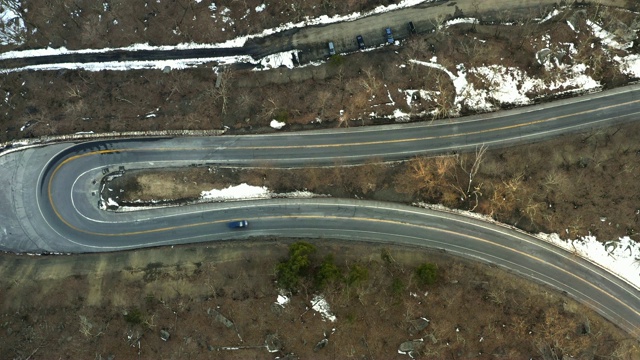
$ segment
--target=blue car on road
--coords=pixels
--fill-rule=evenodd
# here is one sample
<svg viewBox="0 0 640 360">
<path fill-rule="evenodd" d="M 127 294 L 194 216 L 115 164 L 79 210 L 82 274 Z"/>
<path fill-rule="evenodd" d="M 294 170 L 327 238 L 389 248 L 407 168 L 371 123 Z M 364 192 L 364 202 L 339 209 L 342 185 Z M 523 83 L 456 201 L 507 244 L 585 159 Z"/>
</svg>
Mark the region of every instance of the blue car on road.
<svg viewBox="0 0 640 360">
<path fill-rule="evenodd" d="M 230 222 L 228 224 L 229 228 L 244 228 L 248 227 L 248 221 L 246 220 L 238 220 L 240 221 L 236 221 Z"/>
</svg>

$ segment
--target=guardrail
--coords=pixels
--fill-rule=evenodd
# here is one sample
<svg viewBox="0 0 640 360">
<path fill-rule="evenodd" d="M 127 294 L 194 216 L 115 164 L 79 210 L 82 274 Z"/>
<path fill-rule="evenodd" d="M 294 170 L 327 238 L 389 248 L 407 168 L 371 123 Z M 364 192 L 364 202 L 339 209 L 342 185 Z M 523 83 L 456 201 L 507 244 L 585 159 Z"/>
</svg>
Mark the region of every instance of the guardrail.
<svg viewBox="0 0 640 360">
<path fill-rule="evenodd" d="M 10 152 L 36 146 L 41 146 L 53 143 L 60 142 L 84 140 L 118 139 L 138 137 L 173 137 L 196 136 L 217 136 L 225 134 L 226 130 L 167 130 L 163 131 L 137 131 L 117 132 L 101 133 L 85 132 L 66 135 L 47 136 L 29 139 L 23 139 L 0 143 L 0 156 Z"/>
</svg>

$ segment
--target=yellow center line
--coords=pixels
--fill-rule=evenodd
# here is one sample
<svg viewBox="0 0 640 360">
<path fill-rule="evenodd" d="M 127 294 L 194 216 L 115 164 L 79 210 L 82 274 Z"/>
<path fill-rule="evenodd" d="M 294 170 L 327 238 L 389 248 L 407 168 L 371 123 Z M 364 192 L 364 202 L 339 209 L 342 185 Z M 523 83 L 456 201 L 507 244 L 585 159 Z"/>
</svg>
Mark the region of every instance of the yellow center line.
<svg viewBox="0 0 640 360">
<path fill-rule="evenodd" d="M 233 147 L 236 149 L 248 149 L 257 150 L 280 149 L 315 148 L 343 147 L 344 146 L 362 146 L 380 144 L 386 144 L 421 141 L 433 139 L 458 137 L 505 130 L 559 120 L 568 117 L 587 114 L 599 111 L 623 106 L 640 102 L 640 99 L 575 113 L 542 119 L 524 123 L 462 133 L 434 136 L 408 138 L 391 140 L 384 140 L 343 144 L 291 145 L 267 146 L 244 146 Z M 72 156 L 61 162 L 54 170 L 50 178 L 48 186 L 48 198 L 55 214 L 64 224 L 76 230 L 79 230 L 72 225 L 61 216 L 54 203 L 52 197 L 52 186 L 53 180 L 58 171 L 66 164 L 77 159 L 98 154 L 107 154 L 123 152 L 162 151 L 185 151 L 202 150 L 202 148 L 161 148 L 129 149 L 124 149 L 102 150 L 90 152 L 83 154 Z"/>
<path fill-rule="evenodd" d="M 346 143 L 332 144 L 283 145 L 244 146 L 234 146 L 233 149 L 246 150 L 292 149 L 313 148 L 326 148 L 356 146 L 363 146 L 385 144 L 404 143 L 428 140 L 453 138 L 501 131 L 525 127 L 555 121 L 574 116 L 590 114 L 595 112 L 619 107 L 637 103 L 640 103 L 640 99 L 583 111 L 574 113 L 541 119 L 523 123 L 509 125 L 468 132 L 434 136 L 415 137 L 407 138 Z M 105 150 L 97 151 L 87 154 L 101 154 L 117 152 L 167 151 L 186 151 L 201 150 L 204 148 L 160 148 L 131 149 L 127 148 L 116 150 Z M 83 155 L 73 156 L 73 159 L 84 156 Z"/>
<path fill-rule="evenodd" d="M 575 113 L 547 118 L 519 124 L 515 124 L 475 131 L 437 136 L 418 137 L 390 140 L 383 140 L 364 142 L 359 142 L 343 144 L 328 144 L 306 145 L 249 146 L 247 147 L 233 147 L 239 149 L 279 149 L 302 148 L 324 148 L 350 146 L 361 146 L 381 144 L 386 144 L 421 141 L 426 140 L 451 138 L 472 135 L 494 132 L 539 124 L 558 120 L 574 116 L 589 114 L 594 112 L 628 105 L 640 102 L 640 100 L 634 100 L 623 103 L 621 103 Z"/>
<path fill-rule="evenodd" d="M 362 146 L 380 144 L 387 144 L 419 141 L 442 138 L 440 139 L 465 136 L 498 131 L 533 125 L 562 119 L 568 117 L 587 114 L 599 111 L 623 106 L 640 102 L 640 99 L 575 113 L 542 119 L 529 122 L 469 132 L 436 136 L 419 137 L 389 140 L 384 140 L 343 144 L 290 145 L 268 146 L 244 146 L 233 147 L 236 149 L 250 149 L 257 150 L 280 149 L 313 148 L 322 148 L 352 146 Z M 100 150 L 72 156 L 61 162 L 54 170 L 50 178 L 48 186 L 48 198 L 54 212 L 59 219 L 66 225 L 74 230 L 81 231 L 70 223 L 60 215 L 52 199 L 52 186 L 53 180 L 58 171 L 66 164 L 77 159 L 98 154 L 108 154 L 124 152 L 159 151 L 187 151 L 200 150 L 203 148 L 161 148 L 129 149 Z M 175 228 L 165 228 L 132 233 L 132 235 L 171 230 Z"/>
<path fill-rule="evenodd" d="M 574 278 L 599 291 L 622 305 L 636 314 L 640 315 L 638 311 L 607 292 L 584 279 L 560 267 L 550 263 L 538 257 L 511 247 L 504 245 L 479 237 L 454 231 L 424 225 L 408 223 L 394 220 L 366 218 L 364 217 L 347 217 L 328 215 L 329 216 L 307 215 L 285 215 L 281 216 L 270 216 L 260 217 L 261 220 L 278 219 L 322 219 L 343 220 L 380 223 L 415 227 L 423 229 L 427 231 L 437 231 L 443 233 L 466 238 L 501 248 L 533 260 L 539 263 L 552 268 Z M 123 233 L 117 234 L 99 233 L 78 229 L 70 225 L 71 227 L 80 232 L 88 234 L 113 237 L 120 236 L 129 236 L 195 227 L 233 221 L 234 219 L 220 220 L 160 228 L 149 230 Z M 501 259 L 508 261 L 508 259 Z M 566 259 L 574 261 L 568 258 Z"/>
</svg>

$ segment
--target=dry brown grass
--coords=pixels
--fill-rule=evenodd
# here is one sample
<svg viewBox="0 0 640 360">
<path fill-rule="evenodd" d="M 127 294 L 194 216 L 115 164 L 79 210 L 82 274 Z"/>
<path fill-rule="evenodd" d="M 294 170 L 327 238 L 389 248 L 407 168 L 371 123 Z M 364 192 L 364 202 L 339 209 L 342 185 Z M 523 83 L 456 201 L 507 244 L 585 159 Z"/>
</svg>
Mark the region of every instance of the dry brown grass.
<svg viewBox="0 0 640 360">
<path fill-rule="evenodd" d="M 255 243 L 211 244 L 121 253 L 62 257 L 30 258 L 6 256 L 0 267 L 2 327 L 6 333 L 0 346 L 1 353 L 24 358 L 38 346 L 55 342 L 55 347 L 43 347 L 38 353 L 53 358 L 69 353 L 81 358 L 114 355 L 118 358 L 137 356 L 137 337 L 141 340 L 140 357 L 240 358 L 270 356 L 262 346 L 267 333 L 276 334 L 285 347 L 279 355 L 292 352 L 303 358 L 367 357 L 394 358 L 400 342 L 423 337 L 425 342 L 419 358 L 438 358 L 450 353 L 481 354 L 480 358 L 524 358 L 540 356 L 539 350 L 550 347 L 558 353 L 591 354 L 618 359 L 630 359 L 638 356 L 638 342 L 629 340 L 612 325 L 575 302 L 549 290 L 494 268 L 417 249 L 326 241 L 318 242 L 317 260 L 331 253 L 340 267 L 346 269 L 356 263 L 368 268 L 369 280 L 354 287 L 335 284 L 325 289 L 324 293 L 338 319 L 336 323 L 325 322 L 313 311 L 307 310 L 312 294 L 301 290 L 284 309 L 273 305 L 277 295 L 272 273 L 276 262 L 286 256 L 288 244 L 266 239 Z M 435 262 L 444 273 L 440 283 L 425 287 L 417 286 L 412 279 L 415 266 L 425 262 Z M 426 330 L 409 335 L 410 322 L 420 316 L 431 320 Z M 207 312 L 213 308 L 235 323 L 229 330 Z M 140 324 L 127 323 L 122 314 L 140 310 Z M 323 336 L 329 334 L 329 345 L 318 353 L 312 348 Z M 405 284 L 401 292 L 392 292 L 392 279 L 399 279 Z M 591 334 L 581 335 L 579 326 L 589 319 Z M 167 343 L 160 340 L 159 329 L 167 329 L 172 336 Z M 226 346 L 248 346 L 245 350 L 229 351 L 214 349 Z M 51 269 L 47 274 L 27 273 L 33 267 Z M 84 298 L 88 292 L 102 295 Z"/>
</svg>

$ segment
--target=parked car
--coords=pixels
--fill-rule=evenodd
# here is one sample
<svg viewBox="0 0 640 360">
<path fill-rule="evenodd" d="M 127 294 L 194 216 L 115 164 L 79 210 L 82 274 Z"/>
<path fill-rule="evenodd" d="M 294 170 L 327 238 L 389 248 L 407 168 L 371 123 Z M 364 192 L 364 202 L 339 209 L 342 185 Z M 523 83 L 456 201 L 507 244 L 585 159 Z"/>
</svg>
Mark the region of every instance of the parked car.
<svg viewBox="0 0 640 360">
<path fill-rule="evenodd" d="M 391 29 L 390 28 L 386 28 L 385 30 L 387 41 L 389 44 L 393 44 L 394 42 L 394 40 Z"/>
<path fill-rule="evenodd" d="M 336 54 L 335 47 L 334 48 L 334 43 L 332 42 L 328 42 L 329 54 L 332 56 Z"/>
<path fill-rule="evenodd" d="M 228 225 L 231 228 L 244 228 L 248 227 L 248 221 L 246 220 L 241 220 L 237 221 L 229 222 Z"/>
<path fill-rule="evenodd" d="M 365 44 L 362 36 L 360 35 L 359 35 L 356 37 L 358 45 L 360 49 L 365 49 Z"/>
<path fill-rule="evenodd" d="M 413 22 L 409 22 L 409 29 L 412 34 L 416 34 L 417 32 L 416 28 Z"/>
</svg>

